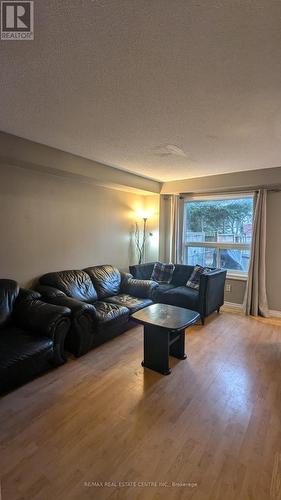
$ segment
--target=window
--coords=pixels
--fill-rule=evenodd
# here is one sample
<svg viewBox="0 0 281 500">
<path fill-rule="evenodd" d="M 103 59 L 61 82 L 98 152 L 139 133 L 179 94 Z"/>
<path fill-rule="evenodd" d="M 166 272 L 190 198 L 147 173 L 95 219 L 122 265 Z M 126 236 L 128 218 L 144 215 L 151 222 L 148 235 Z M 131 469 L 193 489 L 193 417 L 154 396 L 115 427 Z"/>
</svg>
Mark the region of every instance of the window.
<svg viewBox="0 0 281 500">
<path fill-rule="evenodd" d="M 184 233 L 183 237 L 184 245 L 184 250 L 183 255 L 185 264 L 194 265 L 198 264 L 204 266 L 226 268 L 229 274 L 247 275 L 250 257 L 252 234 L 253 206 L 253 195 L 244 195 L 242 196 L 203 198 L 193 198 L 185 200 L 184 209 Z"/>
</svg>

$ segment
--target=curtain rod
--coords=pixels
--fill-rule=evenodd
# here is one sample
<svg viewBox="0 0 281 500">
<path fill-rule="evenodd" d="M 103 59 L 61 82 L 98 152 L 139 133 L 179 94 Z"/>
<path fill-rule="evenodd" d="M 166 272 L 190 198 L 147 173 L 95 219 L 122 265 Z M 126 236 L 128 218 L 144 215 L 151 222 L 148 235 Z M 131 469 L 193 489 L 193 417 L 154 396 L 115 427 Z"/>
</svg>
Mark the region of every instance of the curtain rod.
<svg viewBox="0 0 281 500">
<path fill-rule="evenodd" d="M 252 186 L 242 189 L 239 188 L 235 189 L 221 189 L 209 191 L 195 191 L 183 192 L 179 193 L 180 197 L 182 196 L 193 195 L 199 196 L 202 195 L 218 195 L 229 194 L 227 195 L 236 194 L 242 194 L 257 191 L 261 189 L 265 189 L 270 192 L 280 192 L 281 190 L 281 184 L 278 184 L 274 185 L 267 185 Z"/>
</svg>

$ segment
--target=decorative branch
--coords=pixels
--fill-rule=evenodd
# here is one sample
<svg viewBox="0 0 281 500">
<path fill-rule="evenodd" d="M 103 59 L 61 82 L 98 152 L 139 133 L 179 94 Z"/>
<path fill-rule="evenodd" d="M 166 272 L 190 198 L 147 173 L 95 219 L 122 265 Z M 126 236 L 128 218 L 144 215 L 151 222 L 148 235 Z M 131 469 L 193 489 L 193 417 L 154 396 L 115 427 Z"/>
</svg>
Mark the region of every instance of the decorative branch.
<svg viewBox="0 0 281 500">
<path fill-rule="evenodd" d="M 146 230 L 147 218 L 143 218 L 143 233 L 141 238 L 141 236 L 139 226 L 137 222 L 135 224 L 136 228 L 135 229 L 135 237 L 136 247 L 138 255 L 138 264 L 140 264 L 143 262 L 145 251 L 145 246 L 147 238 Z"/>
<path fill-rule="evenodd" d="M 135 237 L 136 247 L 138 255 L 138 264 L 141 264 L 142 262 L 142 244 L 140 241 L 140 232 L 138 223 L 136 221 L 135 226 L 136 226 L 135 231 Z"/>
</svg>

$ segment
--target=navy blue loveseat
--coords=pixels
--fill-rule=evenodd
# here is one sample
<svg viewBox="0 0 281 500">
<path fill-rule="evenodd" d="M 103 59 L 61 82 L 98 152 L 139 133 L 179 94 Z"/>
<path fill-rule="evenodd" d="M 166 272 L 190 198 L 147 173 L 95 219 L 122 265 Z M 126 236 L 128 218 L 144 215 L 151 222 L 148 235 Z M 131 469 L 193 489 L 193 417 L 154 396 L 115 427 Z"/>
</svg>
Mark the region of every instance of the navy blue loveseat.
<svg viewBox="0 0 281 500">
<path fill-rule="evenodd" d="M 185 286 L 195 266 L 176 264 L 170 284 L 160 284 L 152 291 L 152 300 L 156 303 L 163 303 L 186 308 L 199 312 L 202 324 L 204 324 L 204 319 L 209 315 L 215 311 L 219 312 L 220 308 L 224 302 L 224 287 L 226 276 L 226 270 L 218 269 L 213 269 L 207 273 L 203 273 L 200 278 L 199 291 Z M 155 262 L 130 266 L 130 273 L 137 279 L 149 280 L 151 276 Z"/>
</svg>

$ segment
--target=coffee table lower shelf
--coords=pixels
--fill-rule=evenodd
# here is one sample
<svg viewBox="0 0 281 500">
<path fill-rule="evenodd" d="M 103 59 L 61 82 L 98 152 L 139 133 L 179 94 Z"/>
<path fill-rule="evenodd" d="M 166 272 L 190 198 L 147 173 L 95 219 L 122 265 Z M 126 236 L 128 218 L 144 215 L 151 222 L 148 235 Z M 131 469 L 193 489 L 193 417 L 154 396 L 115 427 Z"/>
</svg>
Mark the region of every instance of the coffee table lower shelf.
<svg viewBox="0 0 281 500">
<path fill-rule="evenodd" d="M 186 359 L 185 348 L 185 329 L 194 324 L 200 319 L 199 313 L 191 310 L 171 305 L 154 303 L 132 314 L 131 318 L 138 323 L 142 324 L 144 328 L 144 359 L 142 363 L 143 367 L 151 369 L 165 375 L 171 374 L 171 370 L 169 366 L 169 355 L 182 360 Z"/>
<path fill-rule="evenodd" d="M 141 364 L 143 367 L 151 369 L 165 375 L 171 374 L 171 369 L 169 366 L 169 355 L 182 360 L 187 358 L 185 351 L 185 329 L 178 331 L 167 330 L 166 328 L 158 327 L 154 325 L 144 325 L 144 359 Z"/>
</svg>

